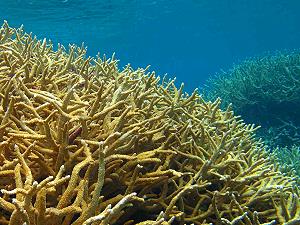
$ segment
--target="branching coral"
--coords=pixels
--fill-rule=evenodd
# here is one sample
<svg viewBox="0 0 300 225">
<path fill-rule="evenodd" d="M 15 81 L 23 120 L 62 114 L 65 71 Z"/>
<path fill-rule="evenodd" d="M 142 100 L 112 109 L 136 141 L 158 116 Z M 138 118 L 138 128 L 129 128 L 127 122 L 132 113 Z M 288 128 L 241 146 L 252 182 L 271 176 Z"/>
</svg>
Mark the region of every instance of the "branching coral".
<svg viewBox="0 0 300 225">
<path fill-rule="evenodd" d="M 208 82 L 206 91 L 208 99 L 214 99 L 221 96 L 224 105 L 232 103 L 237 114 L 242 115 L 245 120 L 251 123 L 259 124 L 264 128 L 260 130 L 262 136 L 268 143 L 274 147 L 278 145 L 282 147 L 287 146 L 291 146 L 295 144 L 300 144 L 300 122 L 299 118 L 300 110 L 299 106 L 300 100 L 300 53 L 296 51 L 294 52 L 279 52 L 273 55 L 267 55 L 246 60 L 238 65 L 234 66 L 231 70 L 218 74 L 215 78 L 211 78 Z"/>
<path fill-rule="evenodd" d="M 299 162 L 300 156 L 300 150 L 298 146 L 294 146 L 290 148 L 284 147 L 286 148 L 278 148 L 272 149 L 271 154 L 274 155 L 274 162 L 279 162 L 280 168 L 281 171 L 291 176 L 295 176 L 298 180 L 299 185 L 300 183 L 300 160 Z"/>
<path fill-rule="evenodd" d="M 71 45 L 68 51 L 61 45 L 56 52 L 46 40 L 40 41 L 20 29 L 11 29 L 5 21 L 0 31 L 0 122 L 0 224 L 62 224 L 66 225 L 93 224 L 169 224 L 174 223 L 185 224 L 272 224 L 276 223 L 299 224 L 300 204 L 297 190 L 291 177 L 281 175 L 266 155 L 263 145 L 253 138 L 254 126 L 245 124 L 239 117 L 234 116 L 230 106 L 224 111 L 220 110 L 220 99 L 213 102 L 205 102 L 196 91 L 191 95 L 184 94 L 182 85 L 178 90 L 173 81 L 159 78 L 143 69 L 134 70 L 128 66 L 119 72 L 115 59 L 85 57 L 85 48 Z"/>
</svg>

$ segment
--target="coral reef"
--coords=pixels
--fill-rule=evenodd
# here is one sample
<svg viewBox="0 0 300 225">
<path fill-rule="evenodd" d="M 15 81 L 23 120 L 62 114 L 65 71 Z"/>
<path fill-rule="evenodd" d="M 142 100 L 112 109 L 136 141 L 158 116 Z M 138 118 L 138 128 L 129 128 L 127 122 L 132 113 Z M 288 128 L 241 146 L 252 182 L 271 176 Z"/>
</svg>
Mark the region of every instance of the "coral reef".
<svg viewBox="0 0 300 225">
<path fill-rule="evenodd" d="M 285 53 L 278 52 L 277 54 L 249 59 L 238 65 L 228 72 L 224 72 L 209 80 L 206 90 L 208 99 L 215 99 L 219 96 L 222 97 L 224 106 L 232 103 L 234 107 L 235 112 L 241 115 L 247 122 L 259 124 L 263 127 L 256 132 L 269 147 L 270 153 L 274 152 L 275 157 L 281 166 L 281 171 L 295 174 L 299 180 L 300 174 L 298 163 L 299 159 L 299 154 L 296 145 L 300 147 L 300 119 L 299 121 L 300 109 L 298 106 L 300 102 L 300 56 L 299 52 Z"/>
<path fill-rule="evenodd" d="M 12 29 L 5 21 L 0 32 L 0 224 L 54 225 L 105 224 L 217 224 L 288 224 L 300 224 L 300 203 L 298 189 L 292 177 L 281 175 L 268 156 L 262 144 L 253 137 L 256 127 L 246 124 L 238 117 L 234 115 L 230 105 L 224 112 L 220 108 L 220 98 L 213 102 L 205 102 L 196 91 L 190 95 L 183 93 L 183 85 L 177 89 L 173 81 L 159 78 L 145 69 L 134 70 L 128 66 L 118 71 L 116 59 L 96 58 L 86 57 L 86 48 L 71 45 L 68 50 L 59 45 L 56 52 L 50 42 L 38 40 L 30 34 L 25 33 L 22 28 Z"/>
<path fill-rule="evenodd" d="M 273 55 L 267 55 L 260 57 L 249 59 L 236 66 L 231 70 L 227 72 L 224 71 L 208 81 L 206 90 L 208 99 L 214 99 L 221 97 L 224 105 L 233 104 L 235 112 L 243 117 L 247 122 L 258 124 L 262 126 L 259 133 L 268 144 L 273 147 L 280 146 L 292 146 L 296 144 L 300 145 L 300 120 L 299 118 L 300 110 L 299 106 L 300 102 L 300 52 L 279 52 Z"/>
<path fill-rule="evenodd" d="M 296 146 L 280 148 L 278 147 L 274 149 L 270 149 L 270 154 L 274 155 L 274 158 L 280 166 L 280 171 L 289 175 L 290 176 L 296 177 L 298 182 L 298 185 L 300 185 L 300 147 L 295 145 Z"/>
</svg>

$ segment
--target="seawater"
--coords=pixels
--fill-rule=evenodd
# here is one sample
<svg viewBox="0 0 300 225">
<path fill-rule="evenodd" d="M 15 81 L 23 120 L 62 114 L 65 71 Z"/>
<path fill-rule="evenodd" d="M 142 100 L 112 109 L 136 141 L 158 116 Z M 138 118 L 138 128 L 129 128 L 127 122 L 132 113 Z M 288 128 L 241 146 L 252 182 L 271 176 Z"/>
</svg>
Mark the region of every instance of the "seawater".
<svg viewBox="0 0 300 225">
<path fill-rule="evenodd" d="M 244 59 L 270 51 L 300 48 L 300 31 L 299 27 L 300 15 L 300 1 L 296 0 L 160 0 L 153 1 L 145 0 L 0 0 L 1 9 L 0 14 L 1 21 L 7 20 L 11 26 L 17 27 L 24 23 L 26 32 L 31 32 L 41 39 L 45 37 L 56 43 L 67 45 L 71 43 L 81 44 L 83 41 L 88 47 L 88 54 L 94 56 L 97 52 L 111 56 L 115 51 L 121 68 L 129 62 L 134 68 L 143 67 L 152 64 L 150 70 L 154 70 L 161 76 L 167 73 L 169 77 L 177 77 L 177 84 L 184 82 L 188 92 L 203 85 L 207 77 L 223 69 L 227 69 Z"/>
</svg>

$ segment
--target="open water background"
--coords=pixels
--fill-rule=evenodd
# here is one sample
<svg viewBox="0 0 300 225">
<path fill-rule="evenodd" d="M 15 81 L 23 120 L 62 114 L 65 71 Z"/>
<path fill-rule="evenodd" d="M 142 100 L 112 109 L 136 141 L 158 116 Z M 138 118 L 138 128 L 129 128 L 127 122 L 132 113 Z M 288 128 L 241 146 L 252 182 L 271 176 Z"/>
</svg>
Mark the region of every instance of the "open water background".
<svg viewBox="0 0 300 225">
<path fill-rule="evenodd" d="M 177 83 L 185 82 L 186 91 L 191 92 L 194 88 L 202 86 L 207 78 L 222 69 L 226 70 L 234 64 L 246 58 L 277 50 L 290 50 L 300 48 L 300 0 L 155 0 L 25 0 L 0 0 L 0 21 L 7 20 L 11 26 L 19 27 L 23 23 L 27 32 L 32 32 L 40 38 L 46 37 L 54 42 L 63 44 L 74 43 L 80 44 L 84 41 L 88 49 L 88 54 L 95 55 L 99 52 L 109 56 L 115 51 L 121 67 L 129 63 L 135 68 L 151 65 L 151 70 L 155 70 L 158 75 L 162 75 L 166 73 L 171 77 L 177 76 Z"/>
</svg>

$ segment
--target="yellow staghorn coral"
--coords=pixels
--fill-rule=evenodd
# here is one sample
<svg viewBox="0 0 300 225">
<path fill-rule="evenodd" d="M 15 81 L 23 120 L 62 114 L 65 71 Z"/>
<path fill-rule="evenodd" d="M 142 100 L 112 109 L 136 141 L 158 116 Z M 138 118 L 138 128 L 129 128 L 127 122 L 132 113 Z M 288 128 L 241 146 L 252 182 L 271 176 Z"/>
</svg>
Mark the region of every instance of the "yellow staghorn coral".
<svg viewBox="0 0 300 225">
<path fill-rule="evenodd" d="M 283 176 L 273 164 L 261 143 L 253 139 L 254 132 L 257 128 L 251 125 L 244 124 L 240 118 L 234 115 L 230 107 L 225 111 L 219 110 L 220 98 L 213 102 L 205 102 L 196 90 L 190 95 L 183 93 L 183 85 L 178 89 L 174 84 L 174 80 L 161 79 L 145 69 L 134 70 L 129 66 L 119 71 L 116 59 L 96 58 L 86 57 L 86 49 L 71 44 L 68 51 L 60 44 L 55 52 L 50 42 L 37 40 L 33 35 L 24 32 L 22 27 L 14 30 L 5 21 L 0 32 L 0 224 L 54 225 L 59 224 L 69 225 L 92 224 L 141 224 L 248 224 L 299 224 L 300 205 L 298 190 L 292 177 Z"/>
</svg>

